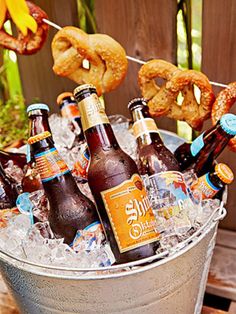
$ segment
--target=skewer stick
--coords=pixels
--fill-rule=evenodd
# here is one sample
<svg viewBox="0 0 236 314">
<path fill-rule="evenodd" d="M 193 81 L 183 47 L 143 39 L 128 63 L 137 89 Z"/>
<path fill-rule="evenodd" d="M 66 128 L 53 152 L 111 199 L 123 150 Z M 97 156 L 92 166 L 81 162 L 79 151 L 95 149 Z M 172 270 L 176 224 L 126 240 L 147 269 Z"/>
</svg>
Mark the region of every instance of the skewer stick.
<svg viewBox="0 0 236 314">
<path fill-rule="evenodd" d="M 58 25 L 54 23 L 49 20 L 44 18 L 43 20 L 44 22 L 45 23 L 59 30 L 63 28 Z M 146 63 L 145 61 L 129 56 L 126 56 L 128 60 L 135 62 L 139 64 L 143 64 L 142 65 Z M 222 87 L 229 87 L 226 84 L 210 81 L 211 84 L 215 86 Z"/>
</svg>

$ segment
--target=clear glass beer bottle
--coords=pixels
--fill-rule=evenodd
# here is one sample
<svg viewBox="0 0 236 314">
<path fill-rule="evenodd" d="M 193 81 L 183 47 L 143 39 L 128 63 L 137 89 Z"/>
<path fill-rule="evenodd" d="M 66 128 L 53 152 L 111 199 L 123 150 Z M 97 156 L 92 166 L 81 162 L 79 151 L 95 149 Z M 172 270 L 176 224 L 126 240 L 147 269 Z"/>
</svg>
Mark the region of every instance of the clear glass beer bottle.
<svg viewBox="0 0 236 314">
<path fill-rule="evenodd" d="M 156 249 L 159 236 L 155 229 L 155 218 L 147 197 L 146 191 L 137 169 L 135 162 L 127 154 L 123 152 L 119 146 L 103 107 L 98 98 L 94 85 L 85 84 L 75 89 L 74 95 L 78 103 L 81 116 L 82 125 L 90 153 L 91 158 L 88 173 L 88 182 L 96 203 L 105 230 L 117 263 L 122 263 L 148 257 L 154 255 Z"/>
<path fill-rule="evenodd" d="M 57 150 L 51 140 L 51 133 L 47 131 L 29 138 L 28 141 L 32 148 L 32 153 L 36 162 L 36 166 L 41 178 L 44 190 L 50 204 L 49 219 L 50 226 L 54 234 L 58 238 L 64 238 L 65 243 L 71 244 L 78 230 L 82 230 L 86 229 L 88 231 L 92 228 L 94 232 L 95 228 L 101 228 L 101 226 L 95 205 L 84 195 L 80 191 L 70 171 L 64 161 L 60 156 Z"/>
</svg>

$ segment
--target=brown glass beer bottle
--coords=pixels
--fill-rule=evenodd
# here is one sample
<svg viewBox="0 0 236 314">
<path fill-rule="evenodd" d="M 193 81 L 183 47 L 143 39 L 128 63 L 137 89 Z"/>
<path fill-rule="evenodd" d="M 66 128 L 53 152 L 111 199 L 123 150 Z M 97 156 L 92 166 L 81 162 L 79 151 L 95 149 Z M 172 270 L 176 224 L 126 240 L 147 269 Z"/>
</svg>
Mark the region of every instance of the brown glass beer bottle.
<svg viewBox="0 0 236 314">
<path fill-rule="evenodd" d="M 46 104 L 39 103 L 33 104 L 28 107 L 27 110 L 29 121 L 29 137 L 34 136 L 43 132 L 47 131 L 51 133 L 51 131 L 48 119 L 49 108 Z M 30 150 L 30 146 L 28 144 L 27 149 L 27 168 L 25 169 L 25 173 L 24 177 L 22 181 L 22 186 L 23 192 L 31 192 L 39 190 L 43 188 L 40 178 L 40 176 L 35 166 L 35 162 Z M 52 136 L 51 139 L 53 141 Z"/>
<path fill-rule="evenodd" d="M 85 139 L 82 128 L 80 112 L 79 111 L 78 106 L 74 98 L 72 93 L 68 92 L 63 92 L 65 93 L 61 93 L 57 98 L 57 103 L 60 108 L 62 117 L 65 117 L 75 122 L 79 127 L 81 131 L 81 132 L 78 136 L 78 140 L 80 141 L 84 141 Z"/>
<path fill-rule="evenodd" d="M 178 147 L 174 153 L 175 157 L 179 163 L 180 169 L 183 171 L 187 169 L 194 169 L 198 176 L 200 176 L 208 172 L 212 166 L 213 162 L 225 148 L 231 138 L 233 138 L 236 134 L 236 115 L 232 114 L 224 114 L 221 118 L 216 125 L 212 127 L 203 133 L 194 140 L 191 144 L 185 143 Z"/>
<path fill-rule="evenodd" d="M 0 161 L 4 169 L 5 168 L 8 166 L 9 161 L 12 161 L 14 165 L 15 165 L 23 169 L 27 162 L 25 154 L 17 153 L 8 152 L 1 150 L 0 151 Z"/>
<path fill-rule="evenodd" d="M 201 195 L 202 199 L 212 198 L 223 188 L 228 184 L 231 184 L 234 178 L 233 172 L 232 171 L 227 165 L 223 163 L 218 163 L 220 164 L 216 164 L 213 170 L 202 176 L 196 181 L 191 185 L 191 188 L 192 192 L 198 191 Z"/>
<path fill-rule="evenodd" d="M 144 99 L 140 98 L 135 98 L 128 104 L 128 108 L 132 116 L 133 124 L 133 131 L 137 141 L 138 147 L 137 153 L 138 157 L 137 165 L 138 164 L 139 173 L 144 176 L 148 175 L 149 176 L 158 173 L 166 171 L 178 171 L 179 169 L 178 163 L 174 156 L 168 149 L 164 144 L 161 138 L 155 122 L 150 116 L 149 109 Z"/>
<path fill-rule="evenodd" d="M 92 202 L 84 195 L 80 191 L 70 171 L 64 161 L 59 154 L 51 140 L 51 134 L 47 131 L 29 138 L 28 142 L 32 149 L 31 151 L 36 162 L 36 166 L 41 178 L 45 193 L 49 201 L 50 206 L 49 217 L 48 217 L 51 228 L 57 238 L 64 238 L 65 243 L 71 244 L 78 230 L 82 230 L 86 229 L 88 232 L 91 227 L 94 231 L 95 224 L 99 228 L 101 228 L 96 208 Z"/>
<path fill-rule="evenodd" d="M 16 206 L 17 193 L 13 183 L 7 176 L 0 162 L 0 209 L 4 209 L 11 208 L 15 206 Z"/>
<path fill-rule="evenodd" d="M 96 202 L 101 219 L 117 263 L 122 263 L 136 260 L 154 255 L 159 235 L 155 230 L 155 220 L 154 215 L 149 203 L 146 192 L 134 161 L 128 155 L 122 151 L 117 142 L 105 111 L 98 98 L 94 85 L 85 84 L 75 89 L 74 95 L 78 103 L 81 116 L 82 125 L 90 153 L 91 158 L 88 173 L 88 182 L 91 190 Z"/>
</svg>

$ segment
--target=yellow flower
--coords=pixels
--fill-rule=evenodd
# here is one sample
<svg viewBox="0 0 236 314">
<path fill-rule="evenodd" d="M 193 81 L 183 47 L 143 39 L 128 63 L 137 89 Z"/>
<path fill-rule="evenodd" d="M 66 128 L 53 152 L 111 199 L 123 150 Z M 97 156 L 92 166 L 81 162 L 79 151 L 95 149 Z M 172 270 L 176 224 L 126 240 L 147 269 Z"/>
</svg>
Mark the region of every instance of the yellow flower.
<svg viewBox="0 0 236 314">
<path fill-rule="evenodd" d="M 29 9 L 25 1 L 26 0 L 0 0 L 0 28 L 2 28 L 3 24 L 4 23 L 7 11 L 8 11 L 10 15 L 12 20 L 16 25 L 18 29 L 22 32 L 25 37 L 28 33 L 28 29 L 35 33 L 37 29 L 37 24 L 33 17 L 29 14 Z"/>
</svg>

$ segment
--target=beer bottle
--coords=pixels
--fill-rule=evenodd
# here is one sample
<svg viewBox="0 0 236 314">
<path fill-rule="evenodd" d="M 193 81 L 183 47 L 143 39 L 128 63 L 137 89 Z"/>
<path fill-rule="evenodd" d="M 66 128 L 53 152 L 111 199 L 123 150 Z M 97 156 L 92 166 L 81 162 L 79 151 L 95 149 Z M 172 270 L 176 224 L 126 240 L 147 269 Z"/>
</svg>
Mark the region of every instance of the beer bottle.
<svg viewBox="0 0 236 314">
<path fill-rule="evenodd" d="M 136 165 L 132 158 L 122 151 L 117 142 L 105 111 L 98 98 L 96 88 L 92 85 L 86 84 L 78 87 L 74 90 L 74 95 L 78 103 L 81 116 L 82 125 L 87 142 L 91 158 L 88 170 L 88 182 L 96 203 L 109 242 L 117 263 L 122 263 L 148 257 L 154 255 L 159 235 L 155 229 L 155 218 Z"/>
<path fill-rule="evenodd" d="M 48 220 L 56 238 L 64 238 L 65 243 L 71 244 L 78 230 L 82 230 L 86 229 L 88 232 L 92 229 L 101 227 L 96 209 L 93 203 L 84 195 L 80 191 L 70 171 L 64 161 L 59 154 L 51 140 L 51 133 L 47 131 L 29 138 L 28 141 L 32 148 L 32 153 L 35 160 L 37 169 L 40 175 L 44 190 L 49 202 L 50 208 Z"/>
<path fill-rule="evenodd" d="M 29 137 L 34 136 L 43 132 L 47 131 L 51 133 L 51 131 L 48 119 L 49 107 L 45 104 L 39 103 L 28 106 L 27 110 L 29 121 Z M 38 190 L 43 189 L 40 178 L 39 174 L 35 166 L 35 162 L 31 153 L 31 147 L 27 144 L 27 166 L 25 170 L 25 174 L 22 182 L 22 186 L 23 192 L 33 192 Z M 51 138 L 52 142 L 54 140 Z"/>
<path fill-rule="evenodd" d="M 65 117 L 75 122 L 79 127 L 81 131 L 79 135 L 78 136 L 78 140 L 80 141 L 84 141 L 85 139 L 82 128 L 80 112 L 79 111 L 78 106 L 74 98 L 72 93 L 68 92 L 63 92 L 65 93 L 61 93 L 57 98 L 57 103 L 60 108 L 62 117 Z"/>
<path fill-rule="evenodd" d="M 231 138 L 233 138 L 236 134 L 236 115 L 232 114 L 224 114 L 221 118 L 216 125 L 212 127 L 203 133 L 194 140 L 191 144 L 185 143 L 178 147 L 174 153 L 175 157 L 179 163 L 180 169 L 183 171 L 187 169 L 193 169 L 199 177 L 200 176 L 208 171 L 212 165 L 213 161 L 216 159 L 226 146 Z"/>
<path fill-rule="evenodd" d="M 137 161 L 139 172 L 143 176 L 147 175 L 149 176 L 158 173 L 166 171 L 178 171 L 179 169 L 178 163 L 174 156 L 167 148 L 164 144 L 161 138 L 155 122 L 150 116 L 149 109 L 144 99 L 140 98 L 136 98 L 129 102 L 128 107 L 132 116 L 133 123 L 133 131 L 137 141 L 138 147 L 137 153 L 138 157 L 138 161 Z"/>
<path fill-rule="evenodd" d="M 51 131 L 48 119 L 49 107 L 45 104 L 40 103 L 36 103 L 29 106 L 28 106 L 27 110 L 29 121 L 29 137 L 31 137 L 41 133 L 47 131 L 51 133 Z"/>
<path fill-rule="evenodd" d="M 0 161 L 1 163 L 3 168 L 6 168 L 8 165 L 9 161 L 12 161 L 14 165 L 15 165 L 23 169 L 26 164 L 26 156 L 25 154 L 17 153 L 8 152 L 1 150 L 0 151 Z"/>
<path fill-rule="evenodd" d="M 13 183 L 10 178 L 8 178 L 3 168 L 1 162 L 0 164 L 0 209 L 4 209 L 11 208 L 15 206 L 16 206 L 17 193 Z"/>
<path fill-rule="evenodd" d="M 80 129 L 80 134 L 77 136 L 80 148 L 79 153 L 77 157 L 77 160 L 74 165 L 73 173 L 78 177 L 80 177 L 84 179 L 87 179 L 87 170 L 90 158 L 88 148 L 85 139 L 82 127 L 81 120 L 80 111 L 79 111 L 77 103 L 73 96 L 73 94 L 69 92 L 64 92 L 57 97 L 57 103 L 60 107 L 61 113 L 62 116 L 67 118 L 74 122 L 78 125 Z"/>
<path fill-rule="evenodd" d="M 223 163 L 218 163 L 220 164 L 216 164 L 213 170 L 202 176 L 196 181 L 190 187 L 193 192 L 197 191 L 201 193 L 202 199 L 212 198 L 226 185 L 232 183 L 234 176 L 232 171 L 227 165 Z"/>
</svg>

